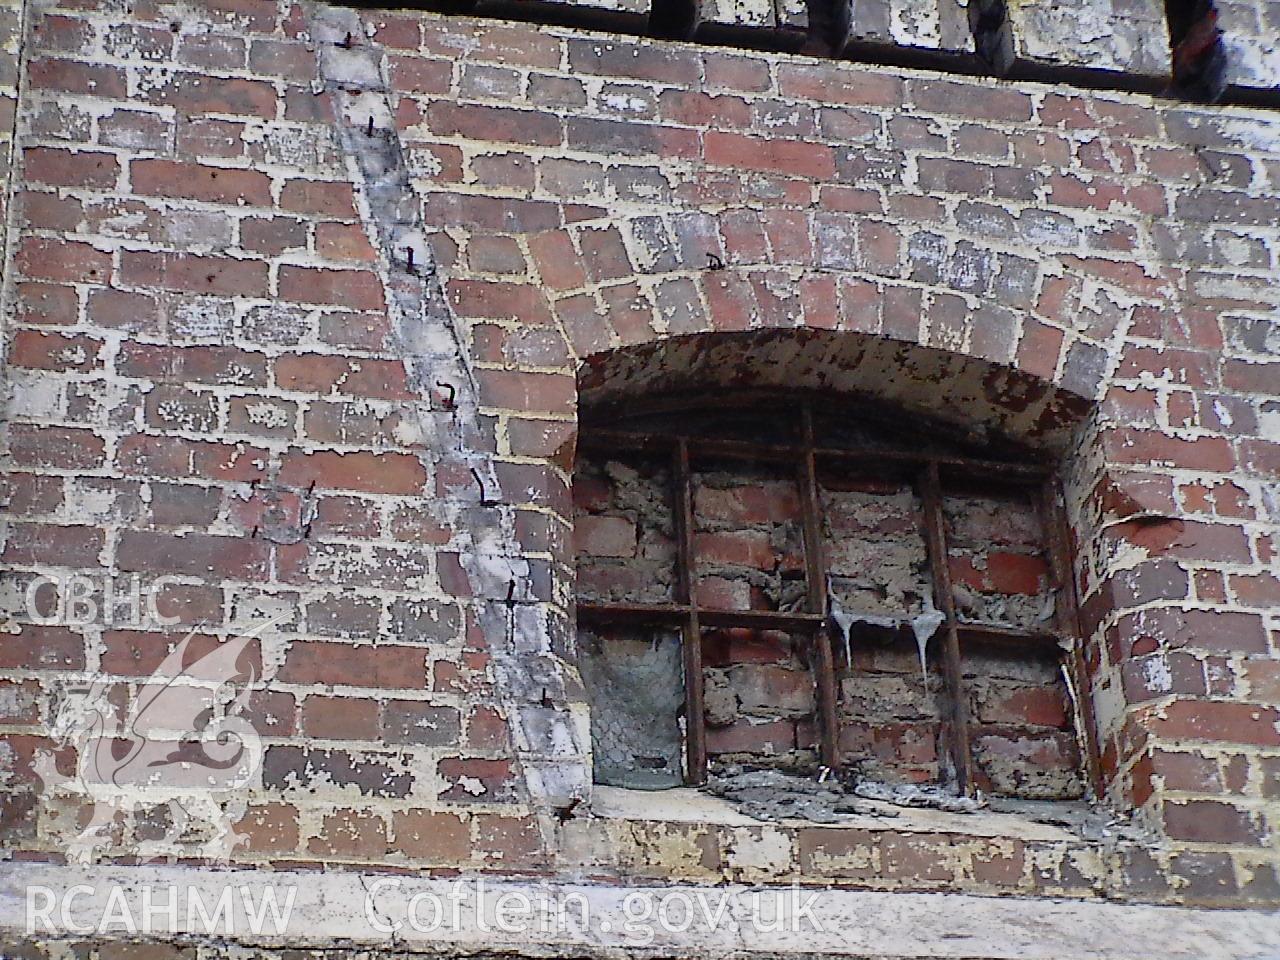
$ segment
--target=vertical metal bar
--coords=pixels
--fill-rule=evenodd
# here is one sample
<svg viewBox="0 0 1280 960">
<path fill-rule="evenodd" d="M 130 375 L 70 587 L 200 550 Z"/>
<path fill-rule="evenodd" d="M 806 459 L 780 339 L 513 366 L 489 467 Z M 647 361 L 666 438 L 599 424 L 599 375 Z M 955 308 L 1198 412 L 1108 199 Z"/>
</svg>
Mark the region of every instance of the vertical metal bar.
<svg viewBox="0 0 1280 960">
<path fill-rule="evenodd" d="M 949 568 L 941 487 L 937 462 L 931 461 L 919 477 L 925 522 L 925 528 L 936 606 L 945 616 L 946 631 L 943 662 L 947 696 L 946 713 L 950 733 L 949 744 L 951 758 L 961 793 L 972 793 L 972 763 L 969 744 L 967 693 L 964 685 L 959 646 L 958 627 Z"/>
<path fill-rule="evenodd" d="M 704 683 L 702 661 L 702 642 L 696 598 L 693 540 L 694 523 L 691 479 L 687 439 L 680 436 L 674 453 L 673 470 L 675 488 L 674 509 L 677 543 L 677 602 L 689 605 L 689 612 L 682 626 L 682 649 L 685 680 L 686 744 L 687 779 L 696 785 L 706 780 L 707 764 L 704 706 Z"/>
<path fill-rule="evenodd" d="M 811 403 L 806 402 L 802 407 L 804 452 L 800 466 L 799 482 L 803 517 L 804 552 L 806 569 L 807 605 L 808 613 L 825 614 L 827 609 L 826 565 L 822 539 L 820 505 L 818 496 L 814 447 L 814 434 Z M 817 707 L 821 762 L 834 770 L 839 768 L 838 727 L 835 673 L 828 624 L 809 635 L 813 651 L 813 667 L 816 677 L 818 700 Z"/>
<path fill-rule="evenodd" d="M 1070 642 L 1070 652 L 1065 658 L 1067 668 L 1071 673 L 1082 729 L 1076 732 L 1085 755 L 1086 772 L 1095 797 L 1101 797 L 1104 789 L 1102 777 L 1095 710 L 1091 694 L 1084 645 L 1085 639 L 1076 590 L 1070 531 L 1065 512 L 1059 498 L 1059 487 L 1053 479 L 1043 485 L 1041 507 L 1042 522 L 1047 536 L 1051 567 L 1057 591 L 1055 599 L 1055 618 L 1059 632 Z"/>
</svg>

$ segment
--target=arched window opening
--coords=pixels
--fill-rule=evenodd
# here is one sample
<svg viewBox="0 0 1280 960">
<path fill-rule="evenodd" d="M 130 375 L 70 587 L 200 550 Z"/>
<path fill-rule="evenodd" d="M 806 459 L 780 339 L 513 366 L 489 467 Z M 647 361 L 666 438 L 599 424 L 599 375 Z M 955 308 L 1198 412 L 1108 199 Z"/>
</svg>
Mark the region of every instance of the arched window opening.
<svg viewBox="0 0 1280 960">
<path fill-rule="evenodd" d="M 1082 667 L 1068 543 L 1052 464 L 1022 446 L 865 399 L 845 396 L 724 390 L 712 397 L 676 397 L 583 409 L 574 486 L 579 661 L 591 704 L 596 781 L 650 790 L 704 781 L 710 768 L 733 764 L 815 774 L 823 767 L 889 783 L 934 783 L 974 792 L 1029 799 L 1078 799 L 1093 767 Z"/>
</svg>

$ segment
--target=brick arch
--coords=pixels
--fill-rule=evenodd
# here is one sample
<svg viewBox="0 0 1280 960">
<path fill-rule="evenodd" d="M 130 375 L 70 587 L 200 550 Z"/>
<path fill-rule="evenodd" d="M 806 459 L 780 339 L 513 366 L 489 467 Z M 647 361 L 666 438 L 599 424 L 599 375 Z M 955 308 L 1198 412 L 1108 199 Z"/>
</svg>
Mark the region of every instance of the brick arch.
<svg viewBox="0 0 1280 960">
<path fill-rule="evenodd" d="M 975 286 L 959 249 L 937 250 L 938 269 L 930 274 L 919 271 L 920 253 L 896 230 L 886 232 L 883 222 L 855 211 L 829 212 L 722 206 L 709 213 L 668 203 L 606 216 L 599 207 L 537 201 L 506 203 L 502 231 L 512 231 L 512 239 L 467 232 L 461 249 L 451 239 L 437 242 L 436 255 L 447 272 L 452 304 L 466 325 L 496 323 L 506 326 L 501 349 L 488 337 L 475 348 L 492 352 L 477 359 L 522 364 L 518 355 L 539 351 L 538 367 L 558 366 L 565 374 L 597 354 L 675 337 L 764 330 L 800 330 L 855 334 L 957 355 L 1013 371 L 1086 402 L 1101 399 L 1112 371 L 1107 339 L 1133 322 L 1135 287 L 1167 303 L 1163 281 L 1116 275 L 1118 264 L 1046 255 L 1039 264 L 990 251 L 989 277 Z M 473 227 L 500 221 L 459 204 L 449 215 Z M 546 345 L 552 329 L 564 338 L 551 349 Z"/>
<path fill-rule="evenodd" d="M 606 402 L 670 391 L 692 391 L 739 387 L 807 389 L 871 397 L 972 431 L 993 433 L 1060 454 L 1068 448 L 1072 436 L 1094 406 L 1090 399 L 1016 367 L 910 342 L 871 334 L 792 327 L 670 336 L 590 355 L 579 364 L 577 382 L 580 404 Z"/>
</svg>

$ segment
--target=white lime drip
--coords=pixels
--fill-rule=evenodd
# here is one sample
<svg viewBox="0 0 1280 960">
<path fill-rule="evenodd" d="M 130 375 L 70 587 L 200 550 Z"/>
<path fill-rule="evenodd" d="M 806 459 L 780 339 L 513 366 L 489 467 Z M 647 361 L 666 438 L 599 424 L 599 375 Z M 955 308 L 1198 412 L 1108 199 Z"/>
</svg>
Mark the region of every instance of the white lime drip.
<svg viewBox="0 0 1280 960">
<path fill-rule="evenodd" d="M 925 609 L 910 620 L 910 624 L 917 644 L 922 680 L 927 691 L 928 685 L 927 662 L 927 646 L 929 641 L 945 621 L 945 615 L 934 607 L 931 596 L 925 595 Z"/>
</svg>

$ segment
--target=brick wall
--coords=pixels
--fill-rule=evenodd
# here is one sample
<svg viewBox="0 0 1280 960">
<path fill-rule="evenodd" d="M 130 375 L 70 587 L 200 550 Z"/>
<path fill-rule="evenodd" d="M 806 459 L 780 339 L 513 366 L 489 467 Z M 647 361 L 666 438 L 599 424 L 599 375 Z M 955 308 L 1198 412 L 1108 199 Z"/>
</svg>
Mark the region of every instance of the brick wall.
<svg viewBox="0 0 1280 960">
<path fill-rule="evenodd" d="M 706 361 L 705 340 L 652 350 L 682 335 L 763 330 L 794 362 L 753 365 L 751 375 L 824 379 L 995 424 L 1068 452 L 1065 475 L 1078 549 L 1091 685 L 1110 804 L 1136 810 L 1166 838 L 1146 862 L 1129 850 L 1119 895 L 1220 903 L 1276 900 L 1279 731 L 1275 269 L 1280 155 L 1271 114 L 684 45 L 665 45 L 528 25 L 251 2 L 97 4 L 68 0 L 32 9 L 25 55 L 9 280 L 6 590 L 12 627 L 3 644 L 7 844 L 27 856 L 57 855 L 81 810 L 75 795 L 38 797 L 34 772 L 67 681 L 105 674 L 117 698 L 190 629 L 219 641 L 276 613 L 284 617 L 258 644 L 271 679 L 254 696 L 253 719 L 266 738 L 264 779 L 240 819 L 250 841 L 240 859 L 512 870 L 586 862 L 580 824 L 547 814 L 587 788 L 589 736 L 572 654 L 569 478 L 577 388 L 607 394 L 693 376 L 710 385 L 740 369 Z M 171 579 L 160 604 L 180 625 L 36 626 L 23 608 L 22 589 L 39 573 Z M 946 864 L 925 885 L 1095 896 L 1113 869 L 1059 849 L 1052 879 L 1031 855 L 1005 881 L 975 874 L 970 846 L 908 834 L 919 855 Z M 850 838 L 794 839 L 794 862 L 849 885 L 912 886 L 912 859 L 884 852 L 830 859 Z M 596 872 L 659 874 L 665 827 L 636 828 Z M 703 851 L 671 872 L 719 876 L 719 854 Z"/>
</svg>

